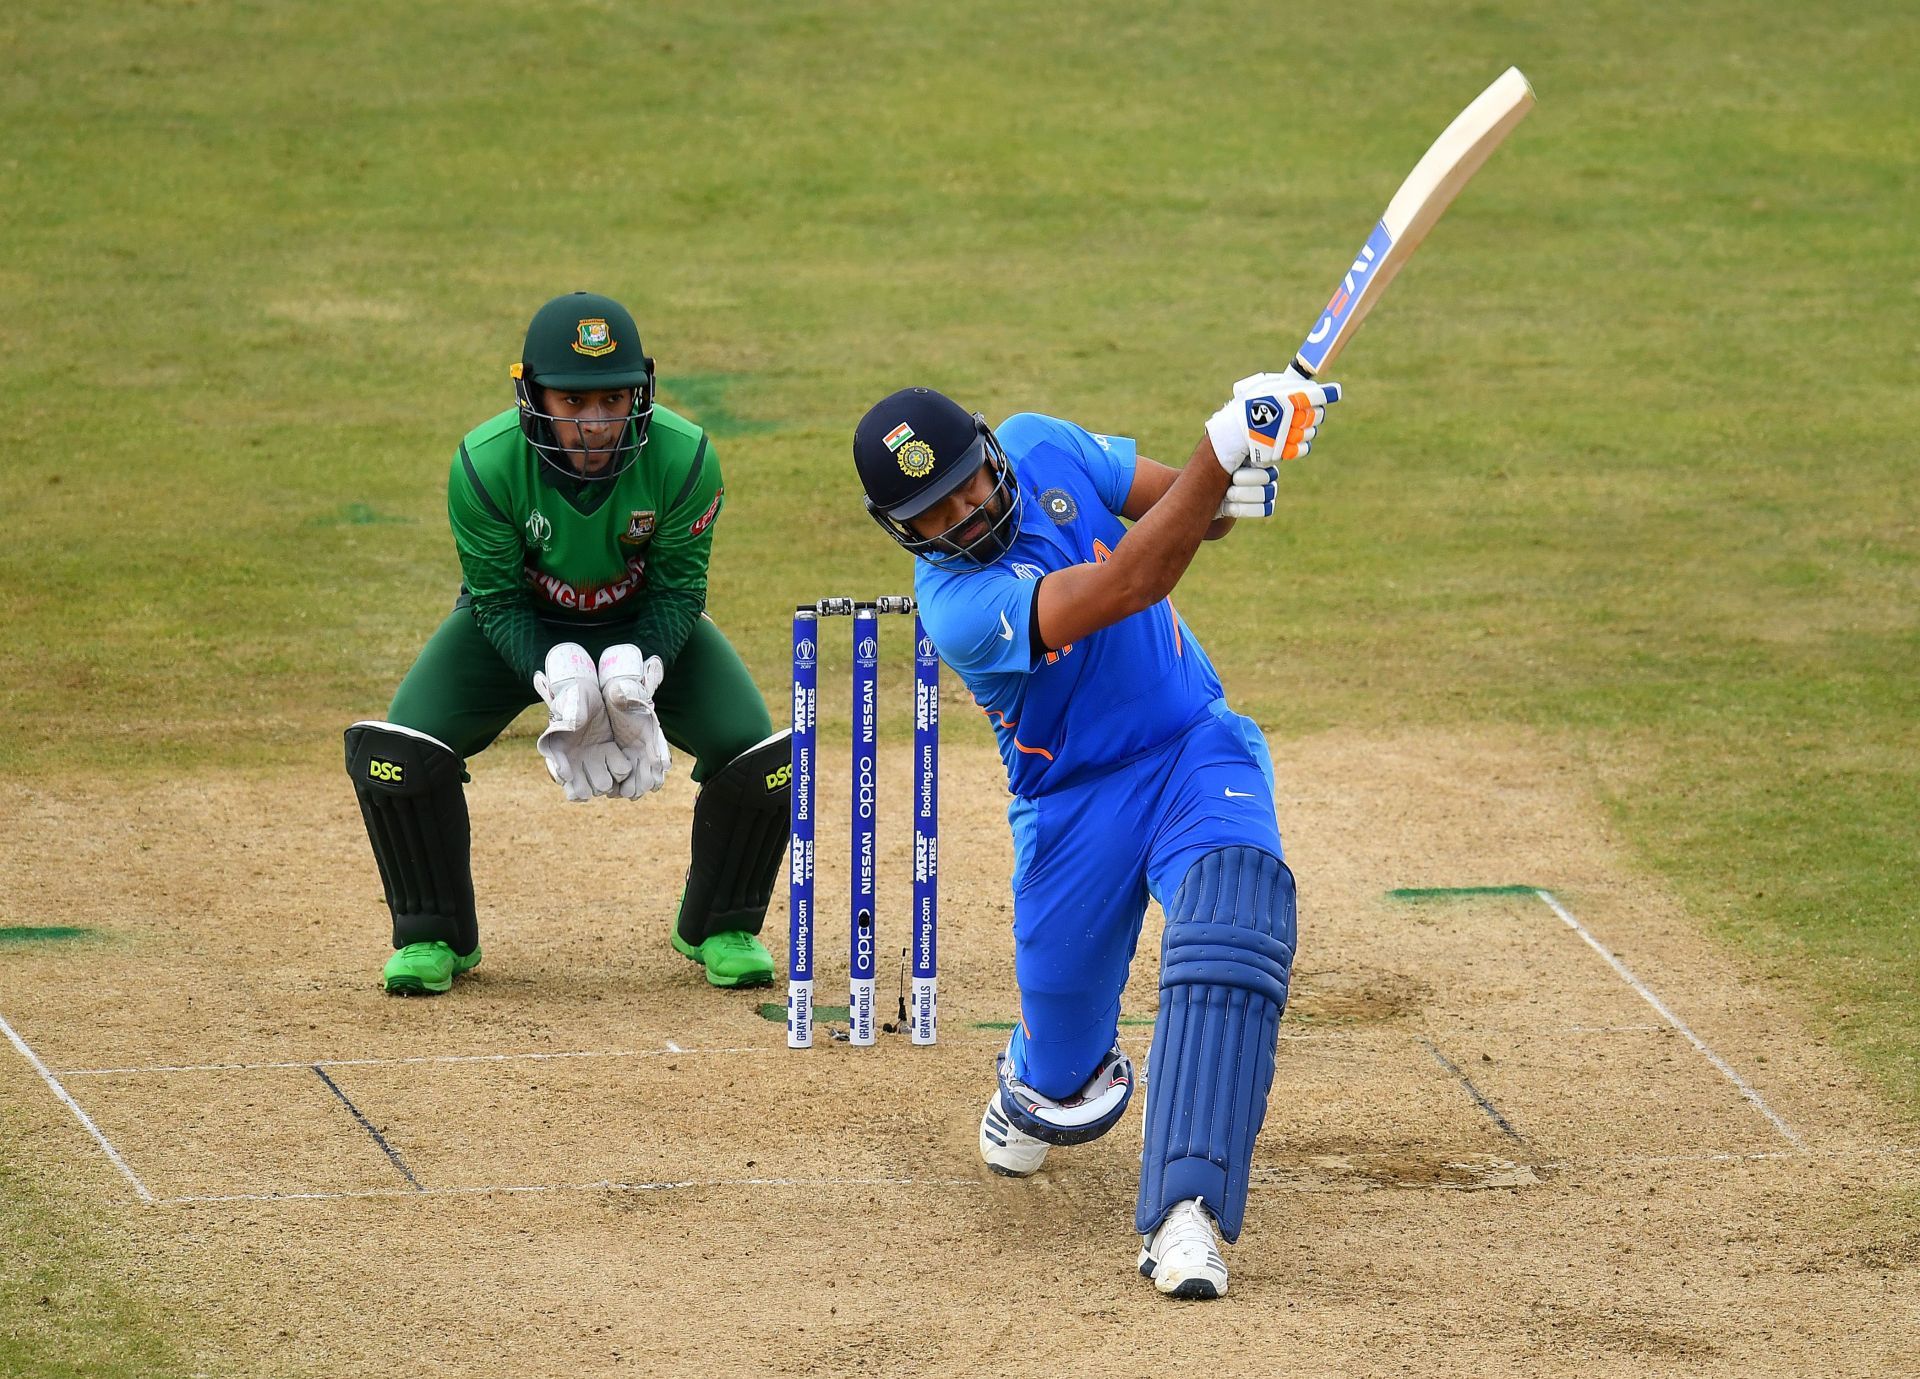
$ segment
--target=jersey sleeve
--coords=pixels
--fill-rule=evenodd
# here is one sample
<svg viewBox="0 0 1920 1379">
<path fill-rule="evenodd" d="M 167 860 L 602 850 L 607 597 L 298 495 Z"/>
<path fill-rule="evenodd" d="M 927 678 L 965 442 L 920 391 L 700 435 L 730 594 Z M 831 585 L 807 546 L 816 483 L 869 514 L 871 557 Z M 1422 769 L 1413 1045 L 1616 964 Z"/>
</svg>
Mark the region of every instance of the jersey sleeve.
<svg viewBox="0 0 1920 1379">
<path fill-rule="evenodd" d="M 483 635 L 514 671 L 528 683 L 543 664 L 555 640 L 538 618 L 525 583 L 523 542 L 520 530 L 485 487 L 463 443 L 452 462 L 448 492 L 449 519 L 465 585 L 471 598 L 470 611 Z"/>
<path fill-rule="evenodd" d="M 1034 661 L 1029 628 L 1038 582 L 996 568 L 956 575 L 924 568 L 934 577 L 916 579 L 922 622 L 943 659 L 963 676 L 1026 673 L 1032 669 Z"/>
<path fill-rule="evenodd" d="M 647 557 L 646 581 L 634 619 L 634 641 L 645 654 L 659 656 L 667 668 L 673 664 L 706 606 L 709 566 L 715 525 L 724 504 L 724 485 L 717 454 L 703 434 L 687 477 L 675 501 L 659 523 Z"/>
<path fill-rule="evenodd" d="M 1131 488 L 1137 463 L 1137 443 L 1131 438 L 1091 432 L 1072 422 L 1027 412 L 1010 418 L 995 430 L 1009 450 L 1017 446 L 1023 453 L 1043 444 L 1077 462 L 1094 486 L 1105 508 L 1119 516 Z"/>
</svg>

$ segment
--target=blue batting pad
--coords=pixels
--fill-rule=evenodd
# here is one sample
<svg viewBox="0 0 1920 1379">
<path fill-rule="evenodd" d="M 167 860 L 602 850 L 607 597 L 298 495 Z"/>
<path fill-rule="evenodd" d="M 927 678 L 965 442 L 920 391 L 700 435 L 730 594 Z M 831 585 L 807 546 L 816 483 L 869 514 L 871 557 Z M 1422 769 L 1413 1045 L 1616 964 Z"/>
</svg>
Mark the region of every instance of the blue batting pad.
<svg viewBox="0 0 1920 1379">
<path fill-rule="evenodd" d="M 1136 1225 L 1142 1235 L 1153 1230 L 1170 1207 L 1188 1198 L 1203 1198 L 1227 1241 L 1237 1240 L 1243 1217 L 1254 1141 L 1264 1117 L 1296 940 L 1295 888 L 1291 872 L 1279 858 L 1257 848 L 1241 846 L 1212 851 L 1192 866 L 1168 907 L 1161 966 L 1160 1004 L 1148 1067 L 1145 1138 Z"/>
</svg>

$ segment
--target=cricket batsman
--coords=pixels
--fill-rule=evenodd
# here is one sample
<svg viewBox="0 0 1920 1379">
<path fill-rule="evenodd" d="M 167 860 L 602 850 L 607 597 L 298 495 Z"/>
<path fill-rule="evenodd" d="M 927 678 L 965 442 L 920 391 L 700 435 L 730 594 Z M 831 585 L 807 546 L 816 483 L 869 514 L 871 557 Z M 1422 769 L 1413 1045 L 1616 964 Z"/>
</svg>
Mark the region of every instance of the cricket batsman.
<svg viewBox="0 0 1920 1379">
<path fill-rule="evenodd" d="M 758 937 L 786 841 L 789 735 L 773 732 L 767 705 L 731 644 L 705 613 L 710 551 L 725 492 L 716 451 L 701 428 L 656 402 L 656 373 L 628 310 L 608 297 L 579 291 L 550 300 L 533 317 L 512 375 L 516 404 L 467 433 L 451 460 L 447 508 L 464 579 L 456 602 L 400 684 L 384 721 L 357 722 L 345 732 L 345 755 L 392 916 L 392 949 L 381 982 L 390 995 L 439 994 L 482 959 L 470 865 L 465 766 L 530 705 L 544 701 L 550 718 L 537 746 L 568 801 L 645 796 L 665 781 L 673 747 L 691 756 L 696 795 L 685 885 L 670 941 L 718 987 L 752 986 L 772 980 L 772 960 Z M 660 866 L 664 859 L 634 857 L 635 867 Z"/>
<path fill-rule="evenodd" d="M 1241 379 L 1179 471 L 1137 455 L 1135 442 L 1039 414 L 1017 414 L 995 428 L 936 391 L 909 387 L 876 403 L 858 424 L 852 446 L 869 513 L 915 560 L 915 590 L 926 632 L 989 716 L 1009 776 L 1018 1015 L 979 1128 L 979 1150 L 993 1171 L 1020 1178 L 1039 1170 L 1051 1149 L 1091 1141 L 1117 1124 L 1132 1094 L 1135 1070 L 1116 1042 L 1121 999 L 1150 895 L 1166 912 L 1136 1215 L 1137 1267 L 1163 1295 L 1220 1298 L 1229 1280 L 1218 1242 L 1240 1236 L 1254 1140 L 1263 1122 L 1296 940 L 1295 891 L 1277 827 L 1270 758 L 1259 727 L 1230 709 L 1207 653 L 1167 600 L 1204 538 L 1223 536 L 1236 518 L 1272 516 L 1278 461 L 1305 454 L 1339 388 L 1288 372 Z"/>
</svg>

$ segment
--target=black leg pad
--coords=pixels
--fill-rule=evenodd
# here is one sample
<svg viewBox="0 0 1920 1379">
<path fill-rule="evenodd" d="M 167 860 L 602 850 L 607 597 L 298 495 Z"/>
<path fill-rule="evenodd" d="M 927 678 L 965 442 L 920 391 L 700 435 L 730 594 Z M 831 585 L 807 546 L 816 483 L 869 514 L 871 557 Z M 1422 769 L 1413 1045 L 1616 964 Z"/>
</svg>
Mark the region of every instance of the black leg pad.
<svg viewBox="0 0 1920 1379">
<path fill-rule="evenodd" d="M 732 760 L 705 781 L 694 805 L 690 861 L 677 929 L 682 942 L 697 946 L 716 933 L 735 931 L 759 934 L 788 840 L 791 755 L 790 730 L 781 730 Z"/>
<path fill-rule="evenodd" d="M 444 940 L 462 957 L 479 947 L 470 862 L 470 827 L 463 789 L 464 763 L 449 747 L 429 735 L 391 723 L 367 721 L 354 724 L 345 733 L 346 767 L 358 799 L 393 920 L 393 945 L 397 949 L 413 942 Z"/>
</svg>

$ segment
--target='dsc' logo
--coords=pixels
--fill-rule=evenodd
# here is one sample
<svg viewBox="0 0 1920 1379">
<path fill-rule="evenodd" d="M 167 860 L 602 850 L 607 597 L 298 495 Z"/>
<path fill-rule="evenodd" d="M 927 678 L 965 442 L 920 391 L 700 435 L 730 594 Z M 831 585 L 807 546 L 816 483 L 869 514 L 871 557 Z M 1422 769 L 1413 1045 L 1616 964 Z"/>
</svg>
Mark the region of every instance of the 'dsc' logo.
<svg viewBox="0 0 1920 1379">
<path fill-rule="evenodd" d="M 371 779 L 394 784 L 404 784 L 404 764 L 383 760 L 375 757 L 369 760 L 368 774 Z"/>
<path fill-rule="evenodd" d="M 788 785 L 791 778 L 791 763 L 786 763 L 764 777 L 766 788 L 769 793 L 774 792 Z"/>
</svg>

